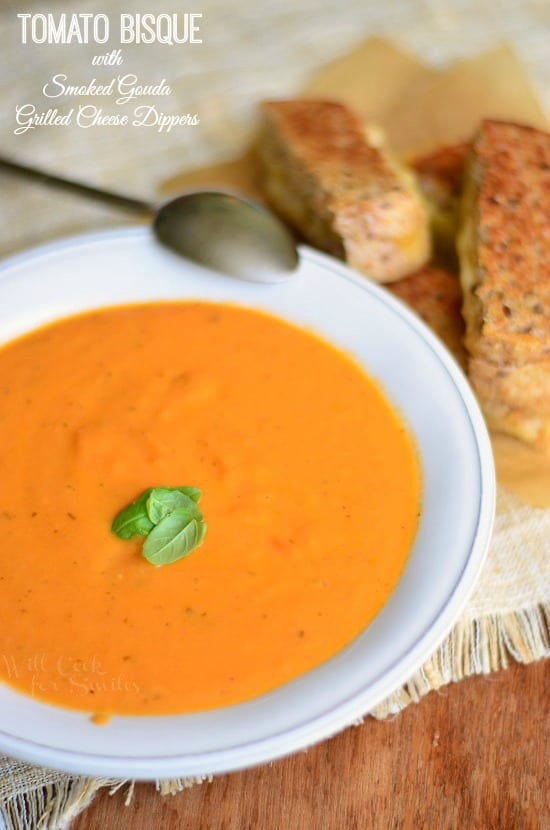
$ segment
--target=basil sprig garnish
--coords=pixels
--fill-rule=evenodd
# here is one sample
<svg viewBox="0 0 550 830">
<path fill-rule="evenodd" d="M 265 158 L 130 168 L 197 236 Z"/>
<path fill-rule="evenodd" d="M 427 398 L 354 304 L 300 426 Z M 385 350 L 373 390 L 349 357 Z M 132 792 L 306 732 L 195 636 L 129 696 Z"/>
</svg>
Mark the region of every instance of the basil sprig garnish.
<svg viewBox="0 0 550 830">
<path fill-rule="evenodd" d="M 193 487 L 162 488 L 148 488 L 133 502 L 117 514 L 112 524 L 111 531 L 121 539 L 129 539 L 136 535 L 147 536 L 141 554 L 150 562 L 157 566 L 172 563 L 189 554 L 201 544 L 206 533 L 207 526 L 198 505 L 202 491 Z"/>
</svg>

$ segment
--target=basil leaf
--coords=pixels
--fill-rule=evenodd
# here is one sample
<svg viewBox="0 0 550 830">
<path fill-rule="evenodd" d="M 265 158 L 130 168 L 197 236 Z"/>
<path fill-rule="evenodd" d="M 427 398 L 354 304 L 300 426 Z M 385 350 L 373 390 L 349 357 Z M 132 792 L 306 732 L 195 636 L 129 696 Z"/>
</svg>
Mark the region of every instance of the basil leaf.
<svg viewBox="0 0 550 830">
<path fill-rule="evenodd" d="M 196 503 L 198 503 L 202 495 L 202 491 L 198 488 L 187 486 L 182 486 L 184 487 L 175 488 L 180 492 L 187 496 L 191 499 Z"/>
<path fill-rule="evenodd" d="M 160 565 L 171 563 L 187 555 L 202 543 L 206 532 L 206 525 L 197 504 L 202 494 L 198 488 L 188 487 L 165 488 L 164 487 L 146 489 L 140 497 L 125 508 L 116 516 L 111 528 L 114 533 L 123 539 L 128 539 L 137 534 L 148 537 L 144 543 L 142 552 L 144 557 L 153 564 Z"/>
<path fill-rule="evenodd" d="M 162 519 L 159 523 L 149 534 L 143 546 L 142 554 L 149 562 L 157 566 L 171 563 L 191 553 L 203 541 L 206 531 L 206 524 L 196 519 L 190 510 L 179 508 Z"/>
<path fill-rule="evenodd" d="M 118 513 L 113 522 L 111 528 L 112 532 L 122 539 L 129 539 L 135 535 L 140 535 L 145 536 L 153 529 L 154 525 L 150 519 L 147 510 L 146 504 L 152 489 L 149 489 L 143 492 L 140 497 Z"/>
<path fill-rule="evenodd" d="M 202 520 L 202 514 L 194 501 L 179 488 L 153 488 L 151 491 L 146 503 L 147 514 L 152 523 L 156 525 L 164 518 L 171 513 L 178 509 L 188 509 L 197 520 Z"/>
</svg>

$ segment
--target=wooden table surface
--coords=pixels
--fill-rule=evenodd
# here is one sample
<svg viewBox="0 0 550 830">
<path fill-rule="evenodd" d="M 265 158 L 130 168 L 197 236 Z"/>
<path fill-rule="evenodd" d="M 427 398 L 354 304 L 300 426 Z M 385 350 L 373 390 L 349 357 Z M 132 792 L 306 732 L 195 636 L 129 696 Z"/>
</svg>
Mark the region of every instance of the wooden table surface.
<svg viewBox="0 0 550 830">
<path fill-rule="evenodd" d="M 378 722 L 372 718 L 307 751 L 269 765 L 216 778 L 213 783 L 189 788 L 173 797 L 161 797 L 150 784 L 137 784 L 131 804 L 125 807 L 123 791 L 111 796 L 102 790 L 90 807 L 75 820 L 70 830 L 244 830 L 488 830 L 550 830 L 550 782 L 544 780 L 550 768 L 550 712 L 549 708 L 550 660 L 526 666 L 517 665 L 489 676 L 472 678 L 431 694 L 390 721 Z"/>
</svg>

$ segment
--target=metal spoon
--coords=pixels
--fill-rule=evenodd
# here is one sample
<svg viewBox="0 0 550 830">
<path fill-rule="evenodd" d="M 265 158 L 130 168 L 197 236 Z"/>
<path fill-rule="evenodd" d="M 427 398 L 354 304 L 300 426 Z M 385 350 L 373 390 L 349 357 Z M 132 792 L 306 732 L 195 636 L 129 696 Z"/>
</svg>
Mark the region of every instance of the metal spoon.
<svg viewBox="0 0 550 830">
<path fill-rule="evenodd" d="M 153 229 L 160 242 L 177 253 L 207 267 L 245 280 L 269 283 L 283 281 L 291 276 L 298 264 L 298 254 L 292 234 L 281 221 L 265 209 L 248 200 L 229 193 L 210 191 L 186 193 L 158 207 L 144 201 L 90 186 L 80 182 L 53 175 L 34 167 L 18 163 L 0 156 L 0 169 L 19 174 L 83 195 L 95 198 L 143 216 L 151 216 Z"/>
</svg>

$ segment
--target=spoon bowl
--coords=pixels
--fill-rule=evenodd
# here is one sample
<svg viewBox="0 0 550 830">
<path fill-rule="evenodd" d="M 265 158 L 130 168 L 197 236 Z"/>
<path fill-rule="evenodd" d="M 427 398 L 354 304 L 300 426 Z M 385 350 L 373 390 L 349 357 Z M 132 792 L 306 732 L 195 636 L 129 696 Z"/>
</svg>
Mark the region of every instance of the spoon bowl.
<svg viewBox="0 0 550 830">
<path fill-rule="evenodd" d="M 228 193 L 213 191 L 186 193 L 161 206 L 156 213 L 153 222 L 153 229 L 160 242 L 176 252 L 208 268 L 250 281 L 270 283 L 284 281 L 297 269 L 298 257 L 295 243 L 287 227 L 272 214 L 252 202 Z"/>
<path fill-rule="evenodd" d="M 249 281 L 269 283 L 282 282 L 295 272 L 299 260 L 295 241 L 290 231 L 274 214 L 254 203 L 237 195 L 219 191 L 189 192 L 157 207 L 148 202 L 55 175 L 34 167 L 0 156 L 0 169 L 108 203 L 134 213 L 152 217 L 154 232 L 160 242 L 178 254 L 210 269 Z"/>
</svg>

